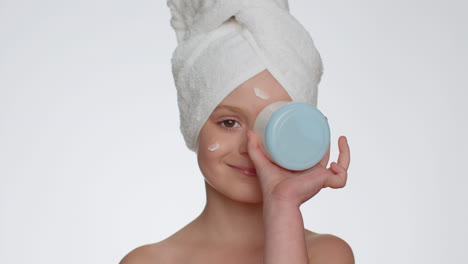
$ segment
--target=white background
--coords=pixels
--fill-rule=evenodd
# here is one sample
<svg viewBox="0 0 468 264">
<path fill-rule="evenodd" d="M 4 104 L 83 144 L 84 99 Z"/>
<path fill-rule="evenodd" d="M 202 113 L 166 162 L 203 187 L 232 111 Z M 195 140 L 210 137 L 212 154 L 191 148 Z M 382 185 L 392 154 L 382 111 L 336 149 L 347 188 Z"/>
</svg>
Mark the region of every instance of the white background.
<svg viewBox="0 0 468 264">
<path fill-rule="evenodd" d="M 165 0 L 79 0 L 0 0 L 0 263 L 117 263 L 128 252 L 138 246 L 159 241 L 177 231 L 200 213 L 205 202 L 203 180 L 198 168 L 195 155 L 186 148 L 179 130 L 178 109 L 170 62 L 171 55 L 176 46 L 175 34 L 169 24 L 170 14 Z M 291 13 L 309 30 L 323 58 L 325 70 L 319 93 L 319 107 L 328 117 L 332 131 L 332 158 L 336 159 L 338 135 L 347 135 L 352 156 L 348 185 L 340 190 L 326 189 L 302 206 L 306 227 L 315 232 L 335 234 L 351 244 L 358 263 L 467 263 L 468 238 L 467 187 L 468 134 L 467 119 L 468 20 L 466 0 L 420 0 L 296 1 L 290 0 Z"/>
</svg>

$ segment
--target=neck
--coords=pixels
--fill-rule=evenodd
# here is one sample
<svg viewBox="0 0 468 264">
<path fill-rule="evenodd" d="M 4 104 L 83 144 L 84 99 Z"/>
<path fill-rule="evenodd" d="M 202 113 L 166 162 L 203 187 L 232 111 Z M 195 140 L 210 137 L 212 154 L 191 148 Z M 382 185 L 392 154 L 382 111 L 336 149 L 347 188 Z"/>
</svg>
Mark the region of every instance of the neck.
<svg viewBox="0 0 468 264">
<path fill-rule="evenodd" d="M 214 189 L 205 181 L 206 191 L 206 205 L 202 213 L 196 220 L 203 231 L 206 238 L 219 243 L 233 243 L 243 245 L 249 244 L 258 245 L 263 244 L 264 236 L 262 203 L 246 203 L 233 200 L 225 196 Z"/>
</svg>

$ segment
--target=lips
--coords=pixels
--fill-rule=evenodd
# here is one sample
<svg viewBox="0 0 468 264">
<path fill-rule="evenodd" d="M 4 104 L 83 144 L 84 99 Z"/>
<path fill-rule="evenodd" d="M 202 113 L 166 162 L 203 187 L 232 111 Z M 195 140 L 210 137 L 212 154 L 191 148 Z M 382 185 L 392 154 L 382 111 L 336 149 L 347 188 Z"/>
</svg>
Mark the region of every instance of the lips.
<svg viewBox="0 0 468 264">
<path fill-rule="evenodd" d="M 239 172 L 243 173 L 243 174 L 248 176 L 255 177 L 257 176 L 255 168 L 247 168 L 239 167 L 231 165 L 227 165 Z"/>
</svg>

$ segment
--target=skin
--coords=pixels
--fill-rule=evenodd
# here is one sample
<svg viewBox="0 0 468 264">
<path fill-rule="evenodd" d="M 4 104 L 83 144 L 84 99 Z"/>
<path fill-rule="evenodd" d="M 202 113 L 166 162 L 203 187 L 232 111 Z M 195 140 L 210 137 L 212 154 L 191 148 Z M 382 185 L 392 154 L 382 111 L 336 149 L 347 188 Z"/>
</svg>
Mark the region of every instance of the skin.
<svg viewBox="0 0 468 264">
<path fill-rule="evenodd" d="M 350 159 L 350 150 L 345 136 L 338 139 L 339 155 L 338 160 L 328 165 L 330 149 L 321 162 L 306 171 L 294 172 L 281 168 L 268 160 L 258 146 L 258 138 L 252 131 L 256 116 L 266 106 L 277 101 L 292 101 L 286 91 L 266 69 L 242 84 L 224 99 L 213 112 L 200 131 L 197 158 L 199 166 L 205 180 L 207 203 L 202 213 L 190 223 L 176 233 L 161 242 L 140 247 L 129 253 L 120 263 L 125 264 L 164 263 L 298 263 L 354 263 L 354 257 L 351 249 L 345 241 L 333 235 L 314 233 L 304 228 L 300 205 L 314 196 L 324 187 L 341 188 L 345 186 Z M 253 86 L 262 89 L 269 97 L 266 101 L 254 95 Z M 256 176 L 248 176 L 233 167 L 256 170 Z M 217 142 L 221 146 L 213 152 L 207 149 Z"/>
</svg>

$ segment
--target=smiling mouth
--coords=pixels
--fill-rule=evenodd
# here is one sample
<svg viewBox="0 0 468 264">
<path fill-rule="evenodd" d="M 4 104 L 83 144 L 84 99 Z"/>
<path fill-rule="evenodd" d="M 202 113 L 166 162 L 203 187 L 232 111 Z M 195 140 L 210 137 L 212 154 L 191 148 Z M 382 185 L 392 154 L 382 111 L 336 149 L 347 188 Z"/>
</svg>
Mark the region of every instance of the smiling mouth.
<svg viewBox="0 0 468 264">
<path fill-rule="evenodd" d="M 234 166 L 228 164 L 228 166 L 239 172 L 240 172 L 245 175 L 252 177 L 256 177 L 257 176 L 256 171 L 255 169 L 251 168 L 241 168 Z"/>
</svg>

